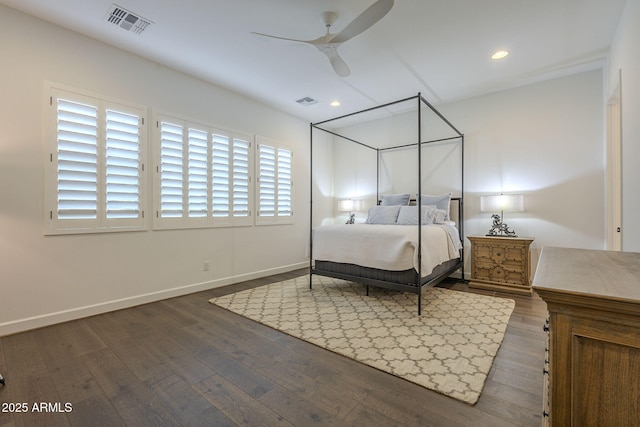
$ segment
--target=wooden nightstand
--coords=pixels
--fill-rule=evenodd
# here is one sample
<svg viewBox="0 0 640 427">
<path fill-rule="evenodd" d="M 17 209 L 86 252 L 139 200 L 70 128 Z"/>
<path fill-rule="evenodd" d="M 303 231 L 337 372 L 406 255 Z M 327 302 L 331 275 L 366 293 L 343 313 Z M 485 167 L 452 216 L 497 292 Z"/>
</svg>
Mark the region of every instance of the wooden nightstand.
<svg viewBox="0 0 640 427">
<path fill-rule="evenodd" d="M 476 288 L 492 290 L 496 290 L 524 295 L 532 295 L 530 276 L 530 246 L 534 238 L 512 237 L 477 236 L 467 236 L 471 243 L 471 278 L 469 284 L 470 288 Z"/>
</svg>

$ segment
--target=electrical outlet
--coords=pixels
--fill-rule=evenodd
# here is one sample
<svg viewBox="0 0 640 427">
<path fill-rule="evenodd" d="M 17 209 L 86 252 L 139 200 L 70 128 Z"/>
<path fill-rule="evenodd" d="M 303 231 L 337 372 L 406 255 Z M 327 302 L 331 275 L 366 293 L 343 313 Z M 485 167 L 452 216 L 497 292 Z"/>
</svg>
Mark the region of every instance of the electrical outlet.
<svg viewBox="0 0 640 427">
<path fill-rule="evenodd" d="M 203 271 L 209 271 L 210 267 L 210 262 L 207 260 L 206 259 L 203 263 Z"/>
</svg>

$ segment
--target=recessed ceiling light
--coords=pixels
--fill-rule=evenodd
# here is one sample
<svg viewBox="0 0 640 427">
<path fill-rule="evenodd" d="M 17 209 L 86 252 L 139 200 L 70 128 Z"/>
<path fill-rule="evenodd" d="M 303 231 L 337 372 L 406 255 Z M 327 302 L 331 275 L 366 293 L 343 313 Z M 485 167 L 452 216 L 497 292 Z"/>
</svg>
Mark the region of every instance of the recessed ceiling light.
<svg viewBox="0 0 640 427">
<path fill-rule="evenodd" d="M 330 103 L 330 105 L 333 107 L 337 107 L 341 105 L 341 102 L 337 100 L 335 100 Z"/>
<path fill-rule="evenodd" d="M 501 50 L 497 51 L 490 57 L 495 60 L 502 59 L 509 55 L 509 52 L 506 50 Z"/>
</svg>

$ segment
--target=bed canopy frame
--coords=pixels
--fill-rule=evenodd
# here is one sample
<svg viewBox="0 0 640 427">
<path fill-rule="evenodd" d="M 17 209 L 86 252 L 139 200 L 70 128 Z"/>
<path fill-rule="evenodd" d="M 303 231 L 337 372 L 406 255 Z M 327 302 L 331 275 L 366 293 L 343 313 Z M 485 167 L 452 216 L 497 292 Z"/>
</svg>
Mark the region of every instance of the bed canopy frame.
<svg viewBox="0 0 640 427">
<path fill-rule="evenodd" d="M 424 147 L 434 143 L 459 140 L 460 144 L 460 196 L 451 199 L 458 206 L 458 216 L 456 223 L 459 233 L 461 242 L 463 242 L 464 230 L 463 220 L 464 174 L 464 135 L 445 117 L 419 93 L 414 96 L 379 105 L 374 107 L 310 124 L 310 202 L 309 257 L 309 287 L 312 288 L 312 279 L 314 274 L 347 280 L 366 285 L 367 296 L 369 292 L 369 285 L 389 289 L 414 293 L 418 294 L 418 314 L 421 315 L 421 299 L 422 289 L 438 283 L 460 269 L 464 281 L 464 247 L 460 251 L 460 258 L 449 266 L 424 280 L 422 273 L 422 221 L 417 221 L 418 235 L 418 264 L 417 278 L 414 283 L 404 283 L 376 278 L 364 277 L 357 274 L 322 270 L 314 268 L 313 247 L 313 143 L 314 128 L 338 138 L 361 146 L 376 152 L 376 202 L 380 202 L 380 167 L 382 154 L 387 151 L 411 147 L 417 147 L 417 182 L 418 194 L 422 194 L 422 151 Z M 417 142 L 385 147 L 376 147 L 346 136 L 323 126 L 345 119 L 408 102 L 417 102 Z M 433 112 L 438 119 L 448 128 L 453 131 L 454 136 L 423 141 L 423 122 L 422 115 L 424 107 Z M 417 197 L 416 202 L 418 213 L 422 211 L 422 203 L 421 198 Z"/>
</svg>

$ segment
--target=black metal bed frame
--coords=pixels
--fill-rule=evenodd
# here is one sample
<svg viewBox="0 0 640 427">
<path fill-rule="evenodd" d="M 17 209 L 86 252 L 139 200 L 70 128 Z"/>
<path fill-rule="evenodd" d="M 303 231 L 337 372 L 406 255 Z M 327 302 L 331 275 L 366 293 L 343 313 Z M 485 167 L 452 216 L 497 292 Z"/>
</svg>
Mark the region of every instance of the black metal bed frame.
<svg viewBox="0 0 640 427">
<path fill-rule="evenodd" d="M 464 279 L 464 248 L 461 249 L 460 260 L 444 272 L 422 283 L 422 221 L 418 221 L 418 260 L 417 283 L 410 283 L 406 284 L 362 277 L 355 275 L 339 273 L 315 269 L 313 263 L 313 130 L 317 129 L 373 150 L 377 151 L 376 186 L 376 200 L 380 200 L 379 188 L 380 182 L 380 156 L 384 151 L 408 147 L 417 146 L 418 152 L 418 194 L 422 195 L 422 146 L 426 144 L 460 139 L 461 145 L 461 192 L 459 198 L 451 198 L 458 201 L 458 218 L 457 225 L 462 243 L 464 232 L 463 225 L 464 171 L 464 135 L 452 124 L 431 104 L 419 93 L 417 95 L 319 122 L 310 124 L 310 208 L 309 251 L 309 288 L 312 289 L 312 279 L 314 274 L 357 282 L 366 285 L 366 291 L 368 296 L 370 285 L 383 288 L 414 293 L 418 295 L 418 316 L 421 312 L 422 292 L 423 288 L 437 284 L 460 268 L 463 281 Z M 382 148 L 376 148 L 359 141 L 344 136 L 320 126 L 334 121 L 409 101 L 417 100 L 417 113 L 418 141 L 414 143 Z M 422 112 L 423 104 L 436 114 L 456 135 L 452 137 L 432 140 L 422 141 Z M 421 212 L 421 196 L 416 201 L 418 212 Z"/>
</svg>

